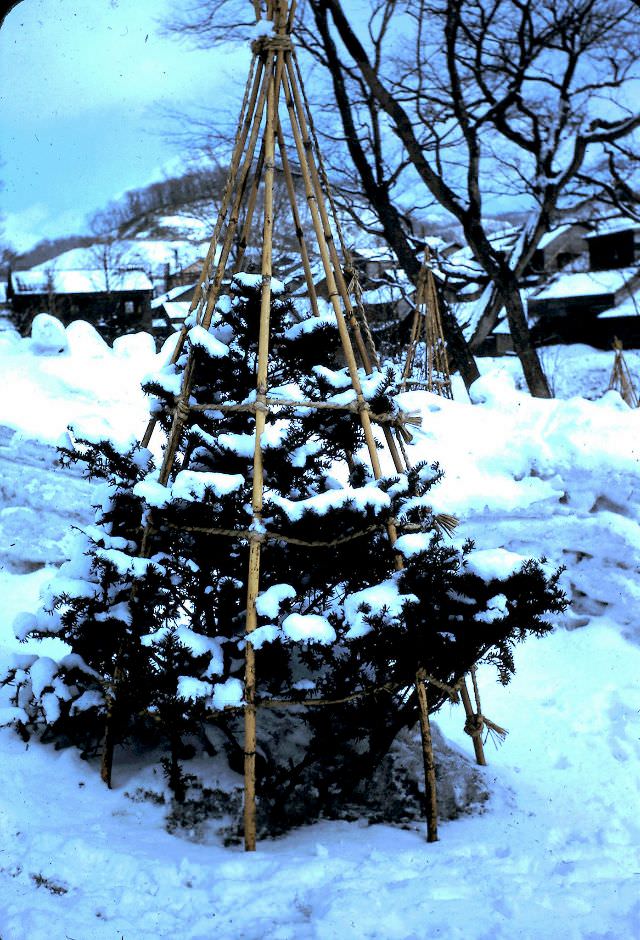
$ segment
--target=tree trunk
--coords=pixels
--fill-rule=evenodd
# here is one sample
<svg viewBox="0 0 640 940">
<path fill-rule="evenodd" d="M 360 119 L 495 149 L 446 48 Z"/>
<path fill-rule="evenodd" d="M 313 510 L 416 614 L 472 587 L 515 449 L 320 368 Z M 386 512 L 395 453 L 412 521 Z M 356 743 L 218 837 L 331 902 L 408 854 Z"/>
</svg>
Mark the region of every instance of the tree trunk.
<svg viewBox="0 0 640 940">
<path fill-rule="evenodd" d="M 520 361 L 529 391 L 533 397 L 544 398 L 552 398 L 548 383 L 540 363 L 537 353 L 533 347 L 520 292 L 517 282 L 512 272 L 504 273 L 500 283 L 497 287 L 502 298 L 507 316 L 515 351 Z"/>
<path fill-rule="evenodd" d="M 364 149 L 357 130 L 353 102 L 347 90 L 343 64 L 330 32 L 327 16 L 328 12 L 326 4 L 315 2 L 310 5 L 327 60 L 326 64 L 330 72 L 336 101 L 344 132 L 344 139 L 360 181 L 363 192 L 381 224 L 385 241 L 395 253 L 403 270 L 414 285 L 418 284 L 421 265 L 416 249 L 407 236 L 401 213 L 393 202 L 387 181 L 375 176 L 373 167 L 384 165 L 379 138 L 377 142 L 377 153 L 372 139 L 368 143 L 368 151 Z M 440 295 L 444 333 L 451 359 L 460 372 L 467 389 L 480 375 L 474 358 L 455 316 L 447 309 Z"/>
</svg>

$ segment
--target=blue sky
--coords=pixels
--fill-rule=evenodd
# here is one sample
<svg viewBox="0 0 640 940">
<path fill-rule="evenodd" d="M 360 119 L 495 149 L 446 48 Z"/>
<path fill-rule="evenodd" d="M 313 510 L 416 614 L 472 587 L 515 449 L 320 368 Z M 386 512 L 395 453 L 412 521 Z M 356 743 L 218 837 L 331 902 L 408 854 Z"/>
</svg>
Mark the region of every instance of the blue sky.
<svg viewBox="0 0 640 940">
<path fill-rule="evenodd" d="M 163 139 L 158 107 L 161 103 L 174 109 L 213 102 L 225 108 L 239 106 L 250 53 L 238 48 L 226 54 L 192 50 L 180 42 L 159 36 L 158 25 L 164 13 L 172 7 L 172 0 L 24 0 L 8 16 L 0 33 L 0 190 L 0 210 L 4 217 L 4 239 L 22 251 L 42 238 L 83 231 L 86 216 L 126 190 L 147 184 L 179 166 L 179 148 Z"/>
</svg>

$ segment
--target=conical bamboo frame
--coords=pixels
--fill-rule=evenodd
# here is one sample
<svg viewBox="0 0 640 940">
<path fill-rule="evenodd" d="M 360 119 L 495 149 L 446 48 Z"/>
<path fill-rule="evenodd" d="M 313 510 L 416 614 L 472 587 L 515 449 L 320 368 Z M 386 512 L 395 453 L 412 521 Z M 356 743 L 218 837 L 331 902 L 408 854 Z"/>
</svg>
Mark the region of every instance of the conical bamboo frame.
<svg viewBox="0 0 640 940">
<path fill-rule="evenodd" d="M 411 333 L 402 375 L 401 386 L 418 386 L 452 400 L 451 379 L 445 341 L 434 278 L 429 247 L 425 246 L 424 260 L 419 276 L 416 292 L 416 301 Z M 424 358 L 422 376 L 416 380 L 412 380 L 412 372 L 420 344 L 424 344 Z"/>
<path fill-rule="evenodd" d="M 296 194 L 278 104 L 284 98 L 313 227 L 313 236 L 319 251 L 373 471 L 377 479 L 382 473 L 369 410 L 362 392 L 354 348 L 367 375 L 377 358 L 359 299 L 357 277 L 346 248 L 329 187 L 290 36 L 296 1 L 268 0 L 267 19 L 273 23 L 273 34 L 256 41 L 220 211 L 190 310 L 190 315 L 178 338 L 172 358 L 174 364 L 182 354 L 190 326 L 194 321 L 208 330 L 223 283 L 233 245 L 237 241 L 238 253 L 232 273 L 240 271 L 248 242 L 261 184 L 264 190 L 261 315 L 259 328 L 255 412 L 256 434 L 252 502 L 254 538 L 250 540 L 246 619 L 246 632 L 249 637 L 257 625 L 256 603 L 260 581 L 261 544 L 260 536 L 263 488 L 261 436 L 270 404 L 267 394 L 273 234 L 273 188 L 277 145 L 286 184 L 312 311 L 318 311 L 317 296 L 312 276 L 307 243 L 296 201 Z M 246 644 L 245 690 L 245 804 L 244 811 L 245 849 L 256 850 L 255 767 L 256 737 L 256 679 L 254 650 L 249 640 Z M 173 472 L 181 431 L 188 417 L 194 358 L 189 351 L 158 478 L 165 486 Z M 428 710 L 422 672 L 416 673 L 416 691 L 420 712 L 428 798 L 429 840 L 437 838 L 435 780 Z M 102 766 L 102 778 L 110 784 L 113 754 L 115 689 L 109 696 Z M 400 434 L 401 455 L 388 422 L 381 427 L 396 470 L 401 472 L 409 467 Z M 351 288 L 347 287 L 332 231 L 332 224 L 337 231 L 347 270 L 351 269 Z M 151 519 L 143 534 L 141 552 L 144 557 L 152 551 Z M 349 293 L 352 288 L 370 348 L 366 347 Z M 140 443 L 147 447 L 158 419 L 151 419 Z M 387 529 L 392 545 L 398 535 L 391 524 Z M 238 239 L 240 212 L 244 206 L 246 216 Z M 256 150 L 263 122 L 264 127 L 257 159 Z M 256 18 L 260 20 L 260 3 L 255 2 Z M 396 555 L 396 567 L 402 568 L 401 555 Z M 329 198 L 331 221 L 324 198 Z"/>
<path fill-rule="evenodd" d="M 190 326 L 194 321 L 208 330 L 221 289 L 234 243 L 239 251 L 232 271 L 241 269 L 261 186 L 264 194 L 261 274 L 262 282 L 255 406 L 256 441 L 253 459 L 252 528 L 257 537 L 250 539 L 247 588 L 246 631 L 248 638 L 257 626 L 256 601 L 259 593 L 261 554 L 260 530 L 263 499 L 263 479 L 261 438 L 269 408 L 267 389 L 273 241 L 273 193 L 277 150 L 280 156 L 312 311 L 319 309 L 305 234 L 302 227 L 279 104 L 283 99 L 312 225 L 314 241 L 318 249 L 365 440 L 374 477 L 383 476 L 370 413 L 359 382 L 358 359 L 367 374 L 372 373 L 372 356 L 363 338 L 346 283 L 332 228 L 338 224 L 332 200 L 333 227 L 326 201 L 326 180 L 308 107 L 290 37 L 296 1 L 267 0 L 266 19 L 273 24 L 272 33 L 255 41 L 251 66 L 220 212 L 191 306 L 190 315 L 180 335 L 171 361 L 176 362 L 183 351 Z M 245 849 L 252 852 L 256 844 L 255 768 L 256 739 L 256 681 L 254 649 L 248 639 L 245 655 L 245 792 L 244 823 Z M 182 429 L 187 419 L 195 359 L 189 351 L 158 480 L 165 486 L 173 471 Z M 389 426 L 384 424 L 383 431 L 396 470 L 407 469 Z M 148 446 L 156 422 L 152 418 L 141 443 Z M 393 544 L 397 538 L 394 525 L 388 525 L 389 536 Z M 239 220 L 242 207 L 246 211 L 241 233 Z M 396 565 L 401 568 L 401 557 L 396 555 Z M 150 542 L 145 532 L 144 546 Z"/>
<path fill-rule="evenodd" d="M 624 401 L 632 408 L 636 408 L 640 406 L 640 399 L 634 385 L 632 377 L 623 353 L 623 345 L 621 341 L 616 338 L 613 344 L 614 354 L 614 362 L 608 386 L 608 390 L 613 390 L 618 391 Z"/>
</svg>

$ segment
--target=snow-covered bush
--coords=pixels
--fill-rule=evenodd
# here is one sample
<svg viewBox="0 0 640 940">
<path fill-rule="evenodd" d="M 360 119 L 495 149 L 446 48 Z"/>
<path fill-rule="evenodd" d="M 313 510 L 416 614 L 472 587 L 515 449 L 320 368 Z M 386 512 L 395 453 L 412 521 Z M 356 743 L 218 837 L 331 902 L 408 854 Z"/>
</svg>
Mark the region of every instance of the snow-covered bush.
<svg viewBox="0 0 640 940">
<path fill-rule="evenodd" d="M 258 787 L 261 809 L 275 828 L 297 820 L 288 813 L 297 788 L 313 789 L 318 805 L 348 795 L 380 762 L 401 729 L 417 721 L 415 678 L 418 668 L 450 684 L 481 659 L 491 659 L 505 683 L 513 670 L 512 644 L 550 629 L 545 616 L 564 608 L 563 594 L 541 564 L 504 552 L 475 552 L 470 542 L 460 551 L 442 536 L 428 493 L 441 474 L 428 464 L 377 480 L 358 456 L 363 444 L 362 427 L 354 410 L 310 409 L 304 401 L 346 405 L 354 399 L 348 371 L 336 367 L 336 325 L 326 316 L 302 318 L 277 287 L 271 309 L 269 395 L 283 404 L 270 407 L 263 439 L 265 492 L 258 628 L 251 636 L 257 657 L 259 704 L 279 699 L 300 702 L 296 731 L 272 709 L 264 737 L 259 721 Z M 42 726 L 49 736 L 78 743 L 89 752 L 100 746 L 107 727 L 107 745 L 132 740 L 165 745 L 167 778 L 179 798 L 184 790 L 180 761 L 199 746 L 224 748 L 231 768 L 240 769 L 244 753 L 239 719 L 243 702 L 246 589 L 255 437 L 253 414 L 242 406 L 254 401 L 260 282 L 242 275 L 234 283 L 235 297 L 220 299 L 209 331 L 193 325 L 182 359 L 150 377 L 145 385 L 163 430 L 168 433 L 188 355 L 194 364 L 190 411 L 181 432 L 174 471 L 164 486 L 150 451 L 102 440 L 79 440 L 66 459 L 86 461 L 88 474 L 104 478 L 108 485 L 94 525 L 82 530 L 73 558 L 60 569 L 40 612 L 21 618 L 17 628 L 23 637 L 58 636 L 72 651 L 58 660 L 20 656 L 4 680 L 13 697 L 7 717 L 25 733 Z M 389 375 L 361 376 L 365 396 L 373 414 L 394 412 Z M 444 701 L 444 693 L 432 688 L 429 704 L 434 712 Z M 329 707 L 303 704 L 314 699 L 343 700 Z M 402 536 L 393 547 L 387 529 L 392 522 Z"/>
</svg>

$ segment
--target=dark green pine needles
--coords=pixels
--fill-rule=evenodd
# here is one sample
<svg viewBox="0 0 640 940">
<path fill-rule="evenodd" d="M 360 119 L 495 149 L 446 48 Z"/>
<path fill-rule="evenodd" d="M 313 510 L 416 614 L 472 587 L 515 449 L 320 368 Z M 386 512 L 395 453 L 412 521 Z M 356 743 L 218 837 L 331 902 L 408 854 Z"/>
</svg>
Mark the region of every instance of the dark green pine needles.
<svg viewBox="0 0 640 940">
<path fill-rule="evenodd" d="M 503 552 L 476 552 L 470 543 L 458 548 L 439 532 L 428 495 L 441 473 L 427 464 L 375 481 L 362 456 L 363 438 L 358 416 L 350 410 L 310 409 L 296 403 L 310 400 L 344 405 L 355 399 L 348 374 L 341 366 L 333 316 L 303 317 L 277 286 L 271 309 L 269 397 L 283 404 L 271 407 L 263 437 L 265 494 L 257 650 L 258 700 L 349 699 L 341 704 L 284 711 L 260 709 L 258 783 L 261 809 L 275 819 L 297 821 L 289 805 L 296 788 L 312 789 L 318 801 L 348 794 L 377 766 L 399 731 L 418 720 L 414 681 L 418 667 L 449 685 L 482 659 L 494 662 L 504 683 L 513 671 L 512 648 L 517 641 L 550 630 L 546 617 L 566 606 L 556 575 L 549 576 L 541 565 Z M 103 440 L 78 440 L 65 459 L 85 461 L 88 475 L 103 478 L 108 485 L 94 525 L 81 532 L 73 558 L 61 568 L 40 611 L 19 619 L 18 630 L 25 637 L 57 636 L 70 650 L 59 658 L 20 655 L 4 682 L 14 708 L 4 712 L 25 736 L 39 727 L 47 738 L 76 743 L 91 754 L 101 747 L 108 713 L 111 740 L 164 747 L 165 769 L 177 797 L 183 795 L 182 759 L 203 750 L 223 749 L 231 768 L 241 768 L 246 589 L 255 423 L 250 410 L 218 411 L 220 406 L 254 401 L 260 292 L 260 280 L 241 274 L 234 283 L 235 297 L 220 299 L 210 331 L 192 326 L 185 352 L 176 366 L 167 365 L 146 383 L 152 410 L 167 433 L 187 355 L 195 356 L 191 407 L 181 435 L 174 471 L 167 486 L 160 486 L 152 452 Z M 389 374 L 362 375 L 363 390 L 373 413 L 393 413 Z M 405 569 L 397 571 L 385 523 L 396 519 Z M 440 708 L 445 695 L 431 687 L 431 710 Z M 144 556 L 141 547 L 145 526 L 149 537 Z"/>
</svg>

